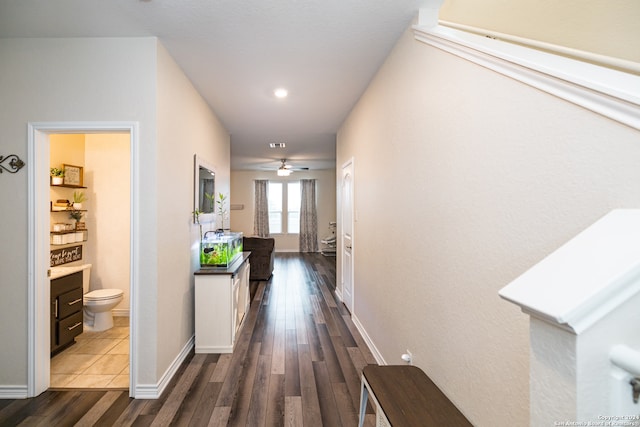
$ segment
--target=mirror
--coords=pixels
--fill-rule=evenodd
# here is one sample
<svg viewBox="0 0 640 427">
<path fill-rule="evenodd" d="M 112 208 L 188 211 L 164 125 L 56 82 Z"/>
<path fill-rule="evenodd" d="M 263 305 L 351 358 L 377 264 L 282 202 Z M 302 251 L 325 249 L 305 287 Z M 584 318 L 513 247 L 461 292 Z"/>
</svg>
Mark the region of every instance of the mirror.
<svg viewBox="0 0 640 427">
<path fill-rule="evenodd" d="M 211 222 L 214 218 L 214 209 L 215 205 L 213 196 L 215 195 L 215 171 L 209 164 L 197 155 L 194 155 L 194 210 L 200 211 L 200 222 Z M 195 215 L 194 220 L 195 223 Z"/>
</svg>

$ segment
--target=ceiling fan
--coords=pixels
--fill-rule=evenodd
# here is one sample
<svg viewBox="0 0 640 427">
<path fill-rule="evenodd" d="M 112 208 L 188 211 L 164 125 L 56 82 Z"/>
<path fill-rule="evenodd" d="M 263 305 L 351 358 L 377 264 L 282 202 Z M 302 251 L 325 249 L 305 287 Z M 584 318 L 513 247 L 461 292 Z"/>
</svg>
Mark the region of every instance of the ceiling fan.
<svg viewBox="0 0 640 427">
<path fill-rule="evenodd" d="M 277 170 L 277 175 L 280 176 L 288 176 L 294 171 L 302 171 L 309 170 L 309 168 L 307 167 L 294 167 L 289 164 L 286 163 L 286 159 L 281 159 L 281 164 Z"/>
</svg>

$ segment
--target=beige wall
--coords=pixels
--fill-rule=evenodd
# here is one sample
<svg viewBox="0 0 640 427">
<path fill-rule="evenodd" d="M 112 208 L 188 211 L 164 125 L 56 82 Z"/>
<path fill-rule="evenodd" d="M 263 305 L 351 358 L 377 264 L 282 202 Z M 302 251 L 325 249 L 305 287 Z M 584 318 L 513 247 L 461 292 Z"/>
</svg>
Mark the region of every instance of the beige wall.
<svg viewBox="0 0 640 427">
<path fill-rule="evenodd" d="M 319 171 L 296 172 L 287 178 L 276 177 L 275 171 L 231 171 L 231 204 L 244 204 L 244 210 L 231 210 L 231 228 L 235 231 L 241 231 L 247 236 L 253 235 L 254 207 L 254 179 L 267 179 L 281 181 L 307 179 L 316 179 L 316 191 L 318 215 L 318 236 L 320 240 L 329 234 L 329 221 L 336 221 L 336 181 L 335 170 L 323 170 Z M 299 235 L 274 235 L 276 242 L 276 251 L 291 251 L 295 252 L 299 250 Z M 319 250 L 324 245 L 319 245 Z"/>
<path fill-rule="evenodd" d="M 575 0 L 551 2 L 543 2 L 536 0 L 505 1 L 501 0 L 445 0 L 439 14 L 440 19 L 540 41 L 631 61 L 640 62 L 640 3 L 636 0 L 620 0 L 613 2 L 605 0 Z"/>
<path fill-rule="evenodd" d="M 85 203 L 87 208 L 86 220 L 89 236 L 86 247 L 88 251 L 85 262 L 92 263 L 91 278 L 91 289 L 123 289 L 123 301 L 115 309 L 115 313 L 129 314 L 130 298 L 130 178 L 130 134 L 88 134 L 85 138 L 85 191 L 88 199 Z"/>
<path fill-rule="evenodd" d="M 527 425 L 529 418 L 529 349 L 527 316 L 498 297 L 497 291 L 571 237 L 613 208 L 640 208 L 640 133 L 610 120 L 415 40 L 411 32 L 405 33 L 339 131 L 337 143 L 337 165 L 355 157 L 355 208 L 358 216 L 354 230 L 355 290 L 354 314 L 387 363 L 401 363 L 400 356 L 409 348 L 416 362 L 477 427 Z"/>
<path fill-rule="evenodd" d="M 194 189 L 194 153 L 203 158 L 216 169 L 216 192 L 229 192 L 230 136 L 176 63 L 162 46 L 158 44 L 158 157 L 157 161 L 158 181 L 156 189 L 158 196 L 157 200 L 158 222 L 155 232 L 158 237 L 157 247 L 154 251 L 158 261 L 158 289 L 157 312 L 158 339 L 157 343 L 158 361 L 157 376 L 162 375 L 178 353 L 194 334 L 194 286 L 193 273 L 199 266 L 199 232 L 193 223 Z"/>
</svg>

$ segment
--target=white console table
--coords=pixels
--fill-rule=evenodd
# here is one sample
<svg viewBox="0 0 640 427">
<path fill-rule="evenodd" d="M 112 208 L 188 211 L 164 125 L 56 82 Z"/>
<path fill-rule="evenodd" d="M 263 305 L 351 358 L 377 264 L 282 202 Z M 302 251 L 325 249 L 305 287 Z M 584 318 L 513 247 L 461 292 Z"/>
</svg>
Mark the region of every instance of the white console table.
<svg viewBox="0 0 640 427">
<path fill-rule="evenodd" d="M 249 288 L 249 258 L 250 252 L 243 252 L 242 256 L 231 264 L 228 268 L 206 267 L 195 272 L 195 353 L 232 353 L 238 332 L 250 305 Z"/>
</svg>

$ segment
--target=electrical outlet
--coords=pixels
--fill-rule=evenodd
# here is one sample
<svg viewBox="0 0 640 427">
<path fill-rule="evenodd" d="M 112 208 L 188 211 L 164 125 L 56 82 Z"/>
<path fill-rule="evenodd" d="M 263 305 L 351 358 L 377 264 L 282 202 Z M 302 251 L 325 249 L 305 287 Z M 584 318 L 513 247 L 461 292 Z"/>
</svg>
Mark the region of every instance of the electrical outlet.
<svg viewBox="0 0 640 427">
<path fill-rule="evenodd" d="M 406 354 L 405 352 L 401 357 L 402 360 L 408 364 L 411 365 L 413 364 L 413 360 L 412 353 L 408 350 L 406 350 Z"/>
</svg>

